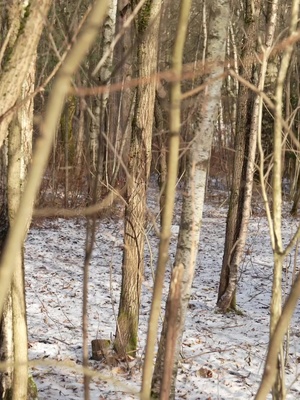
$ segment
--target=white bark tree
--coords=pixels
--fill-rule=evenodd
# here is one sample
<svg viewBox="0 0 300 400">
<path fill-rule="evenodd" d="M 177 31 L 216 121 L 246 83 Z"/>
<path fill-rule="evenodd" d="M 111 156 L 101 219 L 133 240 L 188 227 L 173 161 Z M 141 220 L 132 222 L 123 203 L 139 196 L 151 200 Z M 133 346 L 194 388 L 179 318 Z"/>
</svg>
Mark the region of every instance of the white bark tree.
<svg viewBox="0 0 300 400">
<path fill-rule="evenodd" d="M 0 102 L 0 107 L 3 111 L 8 110 L 6 97 L 10 98 L 8 103 L 14 99 L 20 103 L 14 111 L 5 116 L 0 130 L 5 138 L 8 132 L 7 146 L 7 161 L 8 165 L 7 176 L 7 201 L 9 225 L 13 225 L 20 201 L 31 157 L 33 122 L 33 101 L 30 97 L 34 88 L 36 49 L 51 1 L 43 2 L 39 5 L 35 4 L 35 9 L 30 7 L 27 1 L 18 1 L 12 0 L 7 5 L 8 27 L 7 38 L 7 49 L 4 49 L 4 73 L 0 82 L 0 87 L 4 96 Z M 27 335 L 23 254 L 23 246 L 20 246 L 15 256 L 15 270 L 12 281 L 11 289 L 5 301 L 4 311 L 2 316 L 0 334 L 1 359 L 10 362 L 14 361 L 14 368 L 9 368 L 1 375 L 0 396 L 5 398 L 10 395 L 13 400 L 27 400 L 28 375 L 27 362 Z M 29 34 L 27 24 L 32 25 L 32 16 L 36 17 L 36 12 L 40 13 L 37 23 L 37 28 L 32 37 L 33 45 L 24 53 L 19 53 L 23 48 L 20 44 L 24 44 L 22 36 Z M 16 75 L 16 84 L 15 91 L 10 88 L 12 74 Z M 6 64 L 5 59 L 6 55 L 5 50 L 13 55 Z M 18 73 L 23 77 L 23 82 L 19 81 Z"/>
<path fill-rule="evenodd" d="M 107 167 L 108 159 L 108 153 L 109 147 L 107 142 L 110 140 L 109 136 L 109 92 L 107 91 L 95 99 L 95 109 L 94 113 L 95 117 L 95 121 L 92 125 L 93 128 L 91 132 L 90 142 L 93 157 L 92 160 L 94 170 L 98 169 L 98 178 L 100 182 L 106 181 L 107 185 L 108 171 Z M 117 0 L 112 0 L 110 3 L 106 19 L 104 23 L 101 47 L 101 51 L 102 57 L 92 74 L 93 77 L 98 76 L 100 84 L 109 87 L 111 80 L 111 75 L 113 68 L 113 56 L 114 54 L 112 44 L 114 40 L 116 28 Z"/>
<path fill-rule="evenodd" d="M 182 280 L 181 299 L 178 314 L 178 337 L 174 356 L 176 365 L 173 370 L 171 398 L 175 399 L 175 385 L 178 365 L 178 361 L 185 321 L 195 269 L 198 250 L 200 230 L 201 226 L 208 165 L 209 161 L 214 127 L 221 94 L 222 78 L 224 70 L 225 47 L 229 21 L 229 0 L 214 0 L 207 5 L 209 13 L 209 19 L 204 81 L 206 85 L 204 91 L 201 95 L 198 114 L 194 123 L 191 127 L 190 138 L 190 146 L 187 158 L 187 168 L 180 227 L 177 249 L 174 266 L 178 268 L 181 264 L 184 268 Z M 153 391 L 156 396 L 159 392 L 164 364 L 164 357 L 166 345 L 166 333 L 169 316 L 166 312 L 153 378 Z"/>
<path fill-rule="evenodd" d="M 13 225 L 16 214 L 18 210 L 27 174 L 27 170 L 31 159 L 33 124 L 33 98 L 26 101 L 34 89 L 35 67 L 35 59 L 33 59 L 25 81 L 22 86 L 21 98 L 22 104 L 17 111 L 13 119 L 9 128 L 8 145 L 8 201 L 9 223 Z M 26 311 L 24 274 L 24 268 L 23 245 L 16 256 L 15 263 L 15 270 L 12 281 L 11 295 L 12 299 L 12 317 L 13 339 L 13 357 L 14 361 L 12 394 L 14 400 L 27 400 L 28 375 L 27 362 L 27 349 L 28 345 L 27 336 Z"/>
<path fill-rule="evenodd" d="M 162 214 L 161 221 L 161 234 L 159 248 L 159 253 L 153 291 L 153 296 L 148 326 L 147 340 L 143 370 L 142 386 L 141 391 L 141 400 L 147 400 L 151 392 L 151 381 L 152 377 L 154 352 L 157 335 L 158 323 L 161 307 L 161 300 L 169 249 L 169 244 L 171 236 L 171 228 L 174 209 L 178 171 L 181 121 L 181 99 L 182 95 L 180 78 L 182 73 L 183 56 L 191 5 L 191 0 L 182 0 L 179 15 L 177 28 L 172 57 L 172 72 L 177 76 L 177 80 L 172 82 L 170 92 L 170 111 L 169 118 L 170 122 L 168 166 L 166 165 L 165 196 L 164 204 L 161 210 Z M 166 387 L 160 391 L 165 392 L 165 396 L 169 395 L 172 370 L 174 360 L 170 351 L 170 360 L 168 373 L 164 382 Z M 177 310 L 175 308 L 175 319 Z"/>
<path fill-rule="evenodd" d="M 270 338 L 272 339 L 277 324 L 281 315 L 282 303 L 282 274 L 283 262 L 285 257 L 281 231 L 282 223 L 282 157 L 283 139 L 282 135 L 283 121 L 283 101 L 284 85 L 290 63 L 293 50 L 292 44 L 286 46 L 282 59 L 278 75 L 275 96 L 275 112 L 273 142 L 273 173 L 272 177 L 273 189 L 273 202 L 272 223 L 270 226 L 271 238 L 274 261 L 274 267 L 271 304 L 270 310 L 271 314 L 270 323 Z M 284 367 L 283 350 L 278 358 L 276 382 L 273 386 L 272 393 L 273 400 L 285 400 L 286 394 L 283 370 Z M 291 20 L 289 30 L 291 36 L 296 35 L 299 15 L 299 0 L 293 0 L 291 10 Z"/>
</svg>

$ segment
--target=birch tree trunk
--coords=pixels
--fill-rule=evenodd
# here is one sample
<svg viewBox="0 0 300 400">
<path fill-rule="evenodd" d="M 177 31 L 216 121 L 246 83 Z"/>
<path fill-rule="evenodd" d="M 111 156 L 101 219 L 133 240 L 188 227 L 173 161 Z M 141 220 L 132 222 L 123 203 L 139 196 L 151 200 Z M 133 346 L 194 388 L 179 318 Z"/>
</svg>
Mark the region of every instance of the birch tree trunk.
<svg viewBox="0 0 300 400">
<path fill-rule="evenodd" d="M 22 104 L 17 111 L 9 129 L 8 144 L 8 203 L 9 219 L 10 225 L 12 225 L 19 207 L 21 197 L 27 173 L 27 169 L 31 159 L 33 123 L 33 98 Z M 16 255 L 15 262 L 15 269 L 12 282 L 11 297 L 12 295 L 13 345 L 14 362 L 13 381 L 13 400 L 26 400 L 28 383 L 27 352 L 28 343 L 27 338 L 26 312 L 25 295 L 23 246 Z M 21 100 L 25 100 L 34 91 L 35 63 L 35 59 L 32 59 L 31 66 L 26 79 L 22 87 Z"/>
<path fill-rule="evenodd" d="M 273 230 L 272 234 L 274 239 L 273 242 L 274 272 L 273 277 L 271 307 L 270 330 L 270 337 L 272 337 L 281 314 L 282 302 L 282 270 L 284 258 L 281 227 L 282 223 L 282 156 L 283 138 L 282 140 L 283 100 L 284 84 L 289 66 L 293 50 L 293 45 L 287 45 L 281 61 L 277 82 L 275 97 L 275 118 L 274 122 L 273 151 L 274 162 L 273 171 Z M 275 400 L 282 400 L 286 398 L 285 384 L 283 376 L 284 366 L 283 351 L 278 357 L 278 369 L 275 383 L 272 390 L 272 398 Z M 292 2 L 290 27 L 289 32 L 291 36 L 295 34 L 297 29 L 299 10 L 299 0 L 293 0 Z"/>
<path fill-rule="evenodd" d="M 138 75 L 141 79 L 141 84 L 137 89 L 135 109 L 133 118 L 128 170 L 130 175 L 127 185 L 126 199 L 128 204 L 125 209 L 123 262 L 122 269 L 122 283 L 115 346 L 117 353 L 121 356 L 128 354 L 135 356 L 137 345 L 137 336 L 139 316 L 141 285 L 144 267 L 144 234 L 146 203 L 146 191 L 148 184 L 151 162 L 152 128 L 154 119 L 155 81 L 142 86 L 142 79 L 156 72 L 157 68 L 157 59 L 161 0 L 151 0 L 143 6 L 137 18 L 137 36 L 140 40 L 137 51 Z M 137 4 L 133 0 L 132 5 Z"/>
<path fill-rule="evenodd" d="M 155 346 L 157 337 L 158 323 L 161 307 L 161 301 L 166 267 L 168 259 L 169 247 L 175 200 L 176 190 L 176 185 L 178 174 L 181 119 L 181 100 L 182 96 L 181 85 L 181 80 L 184 49 L 191 6 L 191 0 L 181 0 L 180 9 L 176 34 L 172 56 L 172 72 L 178 78 L 171 83 L 170 94 L 170 99 L 169 124 L 170 128 L 169 137 L 169 147 L 168 166 L 166 169 L 165 206 L 161 210 L 161 233 L 159 247 L 159 251 L 153 291 L 153 296 L 148 324 L 147 340 L 144 361 L 141 394 L 141 400 L 148 400 L 151 393 L 151 383 L 153 371 L 153 362 Z M 167 348 L 169 357 L 169 362 L 168 369 L 165 369 L 165 379 L 161 376 L 163 383 L 160 387 L 160 392 L 163 396 L 168 397 L 170 390 L 172 371 L 174 362 L 173 353 L 173 348 Z M 177 286 L 177 290 L 172 292 L 175 296 L 177 305 L 180 300 L 180 282 L 172 288 Z M 172 307 L 175 301 L 170 301 L 169 305 L 175 322 L 177 319 L 177 308 Z M 172 275 L 181 279 L 183 266 L 180 266 L 180 271 L 175 268 Z M 177 323 L 174 327 L 175 333 L 172 342 L 174 347 L 176 344 Z M 166 338 L 170 336 L 166 331 Z M 174 274 L 175 270 L 180 273 Z"/>
<path fill-rule="evenodd" d="M 7 197 L 8 218 L 10 226 L 13 222 L 18 209 L 28 167 L 31 157 L 33 122 L 33 99 L 26 101 L 34 89 L 36 49 L 44 24 L 44 20 L 50 5 L 50 1 L 35 5 L 36 9 L 29 7 L 27 1 L 10 1 L 7 7 L 7 12 L 9 24 L 9 38 L 7 50 L 14 54 L 6 67 L 7 76 L 3 73 L 0 88 L 9 90 L 9 77 L 11 73 L 23 75 L 23 80 L 18 88 L 18 82 L 16 82 L 15 92 L 9 94 L 10 100 L 19 92 L 19 97 L 15 99 L 21 102 L 14 114 L 12 121 L 10 115 L 6 117 L 1 127 L 6 126 L 11 121 L 8 131 L 8 146 Z M 20 247 L 15 257 L 15 271 L 13 277 L 11 289 L 6 300 L 1 323 L 1 358 L 15 363 L 13 368 L 8 368 L 7 375 L 3 374 L 0 391 L 1 397 L 10 396 L 14 400 L 26 400 L 28 383 L 27 352 L 28 343 L 27 338 L 23 253 L 23 247 Z M 22 42 L 21 37 L 26 34 L 26 27 L 30 22 L 32 15 L 36 17 L 37 10 L 39 14 L 37 21 L 36 33 L 32 34 L 31 42 L 35 43 L 35 47 L 28 46 L 25 53 L 17 53 L 18 47 Z M 19 36 L 21 29 L 24 29 L 23 33 Z M 7 135 L 3 130 L 3 136 Z M 20 71 L 20 64 L 23 66 Z M 3 101 L 0 106 L 4 106 Z M 4 92 L 4 101 L 6 97 Z"/>
<path fill-rule="evenodd" d="M 175 365 L 173 372 L 170 398 L 175 399 L 175 387 L 178 365 L 178 360 L 184 328 L 185 320 L 195 269 L 198 250 L 200 230 L 201 226 L 207 171 L 209 160 L 214 126 L 221 94 L 222 76 L 224 69 L 225 48 L 229 19 L 229 0 L 215 0 L 207 4 L 209 15 L 208 37 L 206 61 L 208 68 L 204 80 L 207 84 L 201 97 L 197 119 L 191 127 L 190 136 L 191 140 L 187 160 L 187 169 L 179 235 L 175 263 L 175 267 L 182 265 L 184 269 L 183 274 L 180 306 L 178 312 L 180 320 L 178 335 L 174 357 Z M 154 396 L 158 395 L 161 384 L 161 379 L 163 375 L 164 357 L 166 345 L 166 334 L 169 316 L 166 311 L 155 367 L 152 385 Z"/>
<path fill-rule="evenodd" d="M 91 176 L 97 175 L 98 182 L 103 184 L 99 186 L 99 194 L 108 184 L 108 175 L 109 151 L 109 147 L 113 147 L 114 143 L 110 136 L 110 113 L 109 102 L 110 94 L 107 90 L 105 93 L 95 97 L 92 101 L 93 116 L 91 124 L 89 140 L 91 168 Z M 111 75 L 113 68 L 113 62 L 114 48 L 112 45 L 115 40 L 117 8 L 118 0 L 111 0 L 103 29 L 100 53 L 100 60 L 92 72 L 92 77 L 97 79 L 100 85 L 109 87 L 111 82 Z"/>
<path fill-rule="evenodd" d="M 5 138 L 7 137 L 9 124 L 13 117 L 12 109 L 20 95 L 22 86 L 30 68 L 31 62 L 35 55 L 36 50 L 40 37 L 52 0 L 34 0 L 31 2 L 20 2 L 22 6 L 26 7 L 21 16 L 18 30 L 22 32 L 17 37 L 14 45 L 10 53 L 10 57 L 4 57 L 7 61 L 3 63 L 3 68 L 0 79 L 0 148 Z M 18 7 L 18 1 L 11 0 L 9 3 L 12 8 Z"/>
<path fill-rule="evenodd" d="M 117 0 L 112 0 L 109 7 L 107 17 L 104 24 L 103 31 L 102 53 L 105 60 L 99 72 L 100 80 L 100 84 L 109 86 L 111 81 L 111 75 L 113 59 L 113 51 L 110 47 L 115 35 L 116 26 Z M 107 166 L 108 164 L 109 150 L 108 141 L 111 140 L 109 136 L 110 129 L 109 126 L 109 92 L 106 92 L 101 95 L 100 102 L 100 125 L 98 143 L 99 141 L 99 149 L 98 154 L 99 158 L 98 165 L 99 165 L 98 178 L 101 181 L 106 181 L 106 186 L 108 183 L 108 170 Z"/>
</svg>

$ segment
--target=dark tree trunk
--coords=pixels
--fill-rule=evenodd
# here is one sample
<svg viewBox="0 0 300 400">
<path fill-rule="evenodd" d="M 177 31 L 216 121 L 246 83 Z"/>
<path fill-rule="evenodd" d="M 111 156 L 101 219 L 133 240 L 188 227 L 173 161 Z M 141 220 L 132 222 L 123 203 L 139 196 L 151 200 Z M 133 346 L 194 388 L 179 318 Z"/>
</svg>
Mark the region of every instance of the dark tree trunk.
<svg viewBox="0 0 300 400">
<path fill-rule="evenodd" d="M 224 251 L 218 296 L 218 306 L 224 311 L 236 308 L 236 288 L 238 272 L 238 259 L 237 254 L 242 251 L 240 244 L 240 236 L 244 226 L 243 214 L 246 197 L 249 196 L 249 189 L 247 179 L 247 167 L 250 149 L 249 145 L 251 133 L 252 119 L 255 98 L 255 94 L 247 87 L 241 84 L 239 90 L 237 109 L 237 121 L 235 143 L 235 151 L 233 168 L 230 200 L 226 226 L 226 234 Z M 253 14 L 252 3 L 247 1 L 247 5 L 244 18 L 245 25 L 244 48 L 243 46 L 241 65 L 239 73 L 248 82 L 255 83 L 255 75 L 257 75 L 257 62 L 255 58 L 255 54 L 257 43 L 257 31 L 259 23 L 260 4 L 261 0 L 254 1 L 255 10 Z"/>
</svg>

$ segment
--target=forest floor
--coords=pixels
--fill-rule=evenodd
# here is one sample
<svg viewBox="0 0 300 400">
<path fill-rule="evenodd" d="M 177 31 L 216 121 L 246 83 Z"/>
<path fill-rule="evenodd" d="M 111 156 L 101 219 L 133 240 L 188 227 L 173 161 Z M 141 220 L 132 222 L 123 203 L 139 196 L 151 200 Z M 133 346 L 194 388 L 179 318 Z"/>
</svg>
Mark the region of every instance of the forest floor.
<svg viewBox="0 0 300 400">
<path fill-rule="evenodd" d="M 177 399 L 199 400 L 252 399 L 262 376 L 268 343 L 269 323 L 270 314 L 269 309 L 272 280 L 272 254 L 266 217 L 259 203 L 254 206 L 244 258 L 240 269 L 238 291 L 238 305 L 241 311 L 240 315 L 230 313 L 224 316 L 216 311 L 216 302 L 225 235 L 226 207 L 222 205 L 224 193 L 213 190 L 214 196 L 209 195 L 205 207 L 197 265 L 183 343 L 177 383 Z M 37 360 L 31 370 L 38 387 L 40 400 L 83 399 L 83 377 L 79 372 L 82 355 L 82 290 L 85 237 L 85 220 L 52 219 L 34 224 L 28 235 L 25 255 L 27 304 L 30 360 Z M 99 220 L 94 251 L 90 267 L 89 300 L 89 342 L 94 339 L 111 339 L 114 335 L 121 279 L 123 223 L 122 217 L 113 216 Z M 141 380 L 141 370 L 152 292 L 152 272 L 156 265 L 158 237 L 150 223 L 147 235 L 144 282 L 140 317 L 138 358 L 127 365 L 121 363 L 90 360 L 90 365 L 98 374 L 92 381 L 90 387 L 90 400 L 113 399 L 137 399 Z M 287 399 L 300 399 L 300 310 L 298 306 L 289 331 L 288 362 L 286 367 Z M 284 297 L 289 292 L 294 268 L 294 252 L 284 264 Z M 283 242 L 288 242 L 296 228 L 298 221 L 290 217 L 287 209 L 283 219 Z M 168 275 L 176 249 L 176 238 L 179 228 L 179 200 L 175 214 Z M 152 181 L 149 193 L 149 209 L 155 216 L 158 210 L 158 197 Z M 166 278 L 165 296 L 169 288 Z"/>
</svg>

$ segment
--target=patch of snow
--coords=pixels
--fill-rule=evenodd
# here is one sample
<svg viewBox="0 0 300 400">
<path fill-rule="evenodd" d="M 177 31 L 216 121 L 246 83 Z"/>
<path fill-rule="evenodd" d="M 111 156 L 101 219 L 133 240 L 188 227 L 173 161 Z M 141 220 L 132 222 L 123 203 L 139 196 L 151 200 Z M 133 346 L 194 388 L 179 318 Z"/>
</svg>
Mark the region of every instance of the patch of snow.
<svg viewBox="0 0 300 400">
<path fill-rule="evenodd" d="M 272 251 L 265 217 L 252 217 L 250 224 L 245 254 L 240 270 L 238 296 L 238 303 L 243 315 L 228 314 L 223 316 L 215 308 L 224 246 L 226 210 L 211 203 L 205 206 L 200 245 L 200 249 L 182 347 L 182 357 L 179 367 L 177 387 L 177 398 L 190 400 L 223 399 L 251 399 L 256 391 L 262 375 L 268 342 L 269 326 L 269 309 L 272 280 Z M 53 400 L 62 399 L 75 400 L 83 398 L 83 377 L 79 372 L 82 354 L 82 289 L 85 237 L 85 220 L 45 220 L 42 226 L 32 228 L 28 235 L 25 254 L 26 284 L 30 360 L 37 361 L 32 368 L 32 374 L 38 386 L 40 400 Z M 115 317 L 118 312 L 119 295 L 121 280 L 123 221 L 108 218 L 99 222 L 93 256 L 90 266 L 89 297 L 89 342 L 95 338 L 108 339 L 115 334 Z M 91 380 L 90 400 L 109 399 L 137 399 L 141 381 L 141 362 L 134 362 L 129 370 L 113 365 L 109 366 L 90 360 L 90 366 L 98 375 Z M 156 266 L 158 243 L 158 237 L 154 229 L 148 228 L 146 242 L 145 269 L 141 307 L 139 333 L 139 357 L 143 356 L 152 292 L 152 275 Z M 298 306 L 290 330 L 288 354 L 289 358 L 286 374 L 288 386 L 292 384 L 287 396 L 288 400 L 300 398 L 299 361 L 300 312 Z M 285 293 L 289 292 L 295 256 L 293 252 L 285 264 Z M 285 242 L 290 239 L 296 227 L 296 221 L 287 216 L 284 221 L 283 232 Z M 164 291 L 164 299 L 167 294 L 170 269 L 176 250 L 176 235 L 172 236 L 170 258 Z M 158 196 L 154 190 L 149 190 L 149 209 L 158 212 Z M 172 230 L 173 234 L 178 233 L 180 220 L 180 212 L 177 205 Z"/>
</svg>

